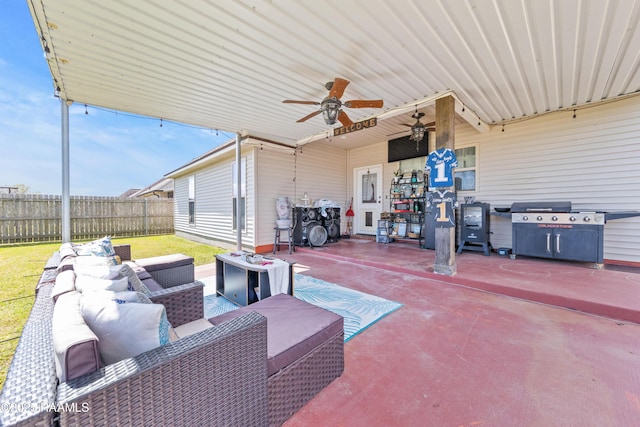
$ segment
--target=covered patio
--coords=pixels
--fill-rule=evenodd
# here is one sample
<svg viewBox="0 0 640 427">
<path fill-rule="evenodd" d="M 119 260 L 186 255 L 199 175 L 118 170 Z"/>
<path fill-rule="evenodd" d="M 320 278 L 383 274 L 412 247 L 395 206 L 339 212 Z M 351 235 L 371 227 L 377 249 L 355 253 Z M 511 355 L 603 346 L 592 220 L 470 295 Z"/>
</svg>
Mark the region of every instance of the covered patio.
<svg viewBox="0 0 640 427">
<path fill-rule="evenodd" d="M 35 0 L 29 4 L 52 76 L 53 92 L 60 98 L 63 120 L 63 158 L 68 171 L 68 105 L 82 103 L 236 133 L 236 164 L 241 164 L 241 145 L 251 144 L 256 153 L 266 144 L 300 153 L 334 154 L 338 149 L 340 172 L 332 190 L 344 200 L 354 196 L 354 172 L 378 164 L 387 184 L 396 166 L 385 157 L 387 140 L 408 133 L 412 114 L 424 113 L 424 124 L 436 123 L 435 135 L 454 147 L 454 136 L 438 124 L 437 100 L 447 99 L 459 143 L 484 149 L 484 182 L 468 194 L 503 205 L 521 196 L 532 201 L 540 197 L 570 198 L 590 208 L 605 202 L 617 209 L 637 209 L 637 109 L 640 2 L 552 1 L 360 1 L 82 2 L 62 0 L 53 3 Z M 453 277 L 433 274 L 434 252 L 409 244 L 376 244 L 370 240 L 346 239 L 318 248 L 298 248 L 294 254 L 279 253 L 278 257 L 295 262 L 299 270 L 314 277 L 402 303 L 402 307 L 345 344 L 345 372 L 284 424 L 288 426 L 480 426 L 524 425 L 635 426 L 640 422 L 640 275 L 631 272 L 596 270 L 572 262 L 506 258 L 465 252 L 455 256 L 458 271 Z M 337 132 L 316 107 L 286 104 L 283 100 L 305 100 L 316 106 L 332 90 L 323 86 L 337 78 L 350 80 L 343 100 L 384 100 L 383 108 L 344 108 L 353 122 L 377 125 Z M 630 221 L 612 229 L 611 258 L 637 264 L 639 223 Z M 586 173 L 615 161 L 627 167 L 614 181 L 600 180 L 596 189 Z M 256 222 L 256 247 L 271 241 L 273 220 Z M 308 158 L 307 179 L 322 183 L 324 165 Z M 599 150 L 607 150 L 607 164 L 585 164 L 573 152 L 598 158 Z M 237 215 L 237 245 L 242 248 L 241 215 Z M 509 242 L 509 225 L 497 237 Z M 210 267 L 200 268 L 200 277 L 211 276 Z M 237 170 L 237 188 L 241 188 L 240 166 Z M 254 208 L 255 219 L 267 211 Z"/>
<path fill-rule="evenodd" d="M 321 248 L 298 248 L 293 255 L 280 251 L 277 256 L 297 263 L 295 268 L 303 274 L 402 303 L 404 307 L 385 317 L 345 344 L 345 372 L 289 420 L 285 426 L 331 425 L 342 426 L 490 426 L 513 425 L 542 426 L 636 426 L 640 418 L 640 394 L 638 374 L 640 366 L 640 275 L 632 269 L 625 271 L 596 270 L 583 263 L 571 263 L 520 257 L 516 259 L 470 252 L 459 254 L 458 274 L 452 278 L 432 273 L 433 252 L 407 244 L 378 244 L 369 240 L 345 239 Z M 212 265 L 196 268 L 196 277 L 210 276 Z"/>
<path fill-rule="evenodd" d="M 469 196 L 498 207 L 518 201 L 571 200 L 579 211 L 638 210 L 638 163 L 636 117 L 638 99 L 639 1 L 630 0 L 608 3 L 576 0 L 510 2 L 329 1 L 311 4 L 285 0 L 276 2 L 248 1 L 143 3 L 86 3 L 64 0 L 53 3 L 28 2 L 52 79 L 52 90 L 62 103 L 63 199 L 69 187 L 68 105 L 87 104 L 169 120 L 236 134 L 236 162 L 247 156 L 255 188 L 245 209 L 253 224 L 242 234 L 241 214 L 230 220 L 230 208 L 218 209 L 220 220 L 205 227 L 220 234 L 234 228 L 238 247 L 257 248 L 271 241 L 274 216 L 264 199 L 287 194 L 297 202 L 305 193 L 338 201 L 346 209 L 349 200 L 355 200 L 354 229 L 375 234 L 374 220 L 389 207 L 389 187 L 393 173 L 403 168 L 417 170 L 420 158 L 413 150 L 416 165 L 405 166 L 388 158 L 387 147 L 395 138 L 408 136 L 417 115 L 433 132 L 411 146 L 470 150 L 469 164 L 455 172 L 470 179 L 457 197 Z M 638 263 L 640 227 L 637 219 L 608 224 L 603 257 L 609 260 Z M 359 175 L 372 170 L 378 180 L 378 203 L 366 203 L 357 195 Z M 176 203 L 185 210 L 191 198 L 185 192 L 187 176 L 177 177 Z M 510 227 L 504 220 L 492 242 L 503 246 L 510 242 Z M 217 201 L 226 193 L 207 188 Z M 236 186 L 241 187 L 241 168 L 237 168 Z M 236 212 L 242 212 L 241 198 L 236 198 Z M 203 170 L 187 171 L 195 176 Z"/>
</svg>

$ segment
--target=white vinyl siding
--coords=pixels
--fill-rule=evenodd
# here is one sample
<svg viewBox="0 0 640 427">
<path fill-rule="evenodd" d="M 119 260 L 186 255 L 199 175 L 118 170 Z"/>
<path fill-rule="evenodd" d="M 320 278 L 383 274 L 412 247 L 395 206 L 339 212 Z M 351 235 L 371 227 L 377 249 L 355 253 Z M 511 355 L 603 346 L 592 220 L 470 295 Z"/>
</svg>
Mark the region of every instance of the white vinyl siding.
<svg viewBox="0 0 640 427">
<path fill-rule="evenodd" d="M 259 230 L 256 241 L 258 246 L 273 243 L 275 221 L 277 217 L 275 202 L 277 197 L 289 197 L 290 202 L 300 205 L 305 191 L 313 201 L 323 198 L 332 200 L 342 206 L 344 213 L 349 206 L 345 206 L 348 191 L 346 186 L 347 176 L 346 151 L 332 146 L 327 141 L 319 141 L 304 146 L 301 151 L 299 148 L 294 156 L 293 150 L 286 151 L 280 148 L 266 148 L 257 151 L 257 169 L 259 176 L 256 194 L 257 198 Z M 342 219 L 341 231 L 346 225 L 346 217 Z"/>
<path fill-rule="evenodd" d="M 477 144 L 482 161 L 478 168 L 478 185 L 476 191 L 463 193 L 475 196 L 477 201 L 488 202 L 493 206 L 509 206 L 515 201 L 571 201 L 574 210 L 597 210 L 601 211 L 640 210 L 640 97 L 624 100 L 577 111 L 575 120 L 572 111 L 560 112 L 505 126 L 505 131 L 498 127 L 487 134 L 479 134 L 468 126 L 456 128 L 456 148 Z M 640 217 L 607 222 L 605 226 L 604 259 L 640 262 Z M 491 240 L 494 247 L 511 247 L 511 220 L 491 216 L 492 231 Z"/>
<path fill-rule="evenodd" d="M 183 232 L 206 240 L 217 241 L 228 244 L 236 244 L 236 233 L 232 227 L 233 205 L 231 166 L 235 158 L 231 153 L 220 156 L 217 163 L 208 165 L 189 175 L 195 175 L 197 201 L 196 206 L 196 218 L 195 225 L 188 226 L 188 211 L 185 212 L 186 216 L 180 212 L 180 198 L 187 198 L 187 176 L 175 179 L 177 213 L 175 219 L 175 226 L 176 232 Z M 254 246 L 254 205 L 253 200 L 250 195 L 247 199 L 246 213 L 247 217 L 246 228 L 243 233 L 243 244 L 249 247 Z M 250 146 L 242 155 L 247 158 L 247 195 L 254 194 L 254 183 L 253 150 Z"/>
</svg>

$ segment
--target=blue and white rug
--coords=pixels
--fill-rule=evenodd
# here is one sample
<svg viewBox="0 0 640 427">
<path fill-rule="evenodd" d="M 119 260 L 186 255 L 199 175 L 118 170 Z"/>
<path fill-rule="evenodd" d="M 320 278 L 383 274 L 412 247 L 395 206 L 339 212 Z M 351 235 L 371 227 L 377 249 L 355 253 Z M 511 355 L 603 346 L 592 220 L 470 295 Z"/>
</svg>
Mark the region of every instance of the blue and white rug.
<svg viewBox="0 0 640 427">
<path fill-rule="evenodd" d="M 345 343 L 387 315 L 400 308 L 402 304 L 344 287 L 308 276 L 296 273 L 294 280 L 294 295 L 299 299 L 331 311 L 343 316 L 344 321 Z M 222 297 L 217 297 L 215 293 L 215 277 L 199 280 L 206 284 L 204 300 L 205 318 L 210 318 L 235 309 L 238 307 Z"/>
</svg>

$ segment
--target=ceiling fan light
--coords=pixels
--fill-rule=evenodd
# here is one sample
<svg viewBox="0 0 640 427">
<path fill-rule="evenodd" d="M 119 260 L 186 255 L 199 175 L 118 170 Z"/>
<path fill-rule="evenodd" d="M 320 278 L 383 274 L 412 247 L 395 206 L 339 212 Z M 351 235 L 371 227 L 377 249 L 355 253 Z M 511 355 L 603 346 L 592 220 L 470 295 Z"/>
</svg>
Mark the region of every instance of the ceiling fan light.
<svg viewBox="0 0 640 427">
<path fill-rule="evenodd" d="M 418 120 L 411 128 L 411 133 L 410 140 L 416 141 L 417 142 L 421 141 L 424 137 L 426 129 L 426 126 L 424 125 Z"/>
<path fill-rule="evenodd" d="M 336 123 L 339 111 L 341 105 L 339 101 L 334 101 L 332 98 L 327 100 L 323 101 L 321 107 L 324 120 L 327 125 L 332 125 Z"/>
</svg>

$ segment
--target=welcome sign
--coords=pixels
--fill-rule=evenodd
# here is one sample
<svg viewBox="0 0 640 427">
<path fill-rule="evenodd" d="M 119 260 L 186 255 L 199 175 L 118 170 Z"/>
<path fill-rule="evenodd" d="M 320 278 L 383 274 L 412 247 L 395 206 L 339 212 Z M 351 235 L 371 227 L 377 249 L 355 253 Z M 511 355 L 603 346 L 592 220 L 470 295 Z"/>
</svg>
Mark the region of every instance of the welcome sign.
<svg viewBox="0 0 640 427">
<path fill-rule="evenodd" d="M 373 118 L 360 122 L 354 123 L 350 126 L 345 126 L 338 128 L 334 128 L 334 136 L 338 136 L 372 127 L 375 127 L 377 124 L 377 118 Z"/>
</svg>

